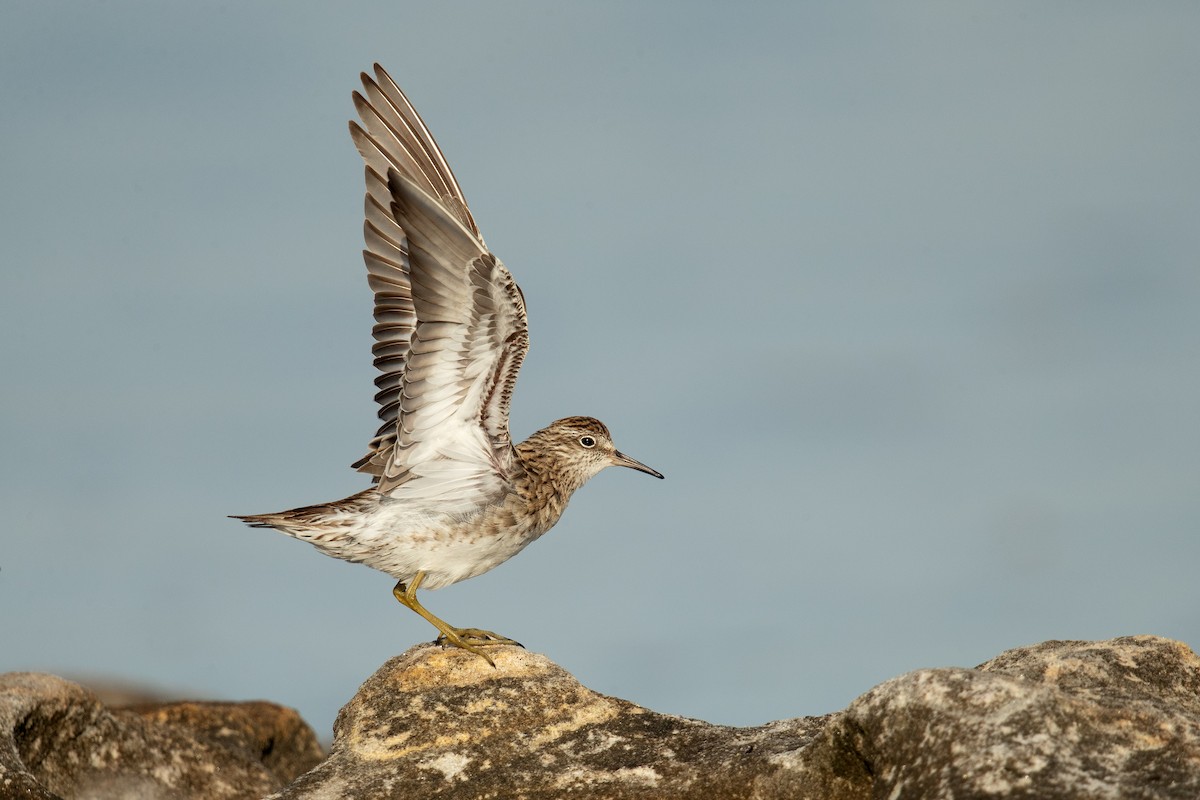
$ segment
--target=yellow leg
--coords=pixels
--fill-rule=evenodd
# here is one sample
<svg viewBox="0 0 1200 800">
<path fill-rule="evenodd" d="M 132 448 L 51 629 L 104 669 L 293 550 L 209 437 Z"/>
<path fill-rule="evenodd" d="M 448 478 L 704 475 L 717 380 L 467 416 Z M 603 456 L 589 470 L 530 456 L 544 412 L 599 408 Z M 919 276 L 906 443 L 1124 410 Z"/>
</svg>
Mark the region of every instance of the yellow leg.
<svg viewBox="0 0 1200 800">
<path fill-rule="evenodd" d="M 440 631 L 440 635 L 437 641 L 442 644 L 448 643 L 481 656 L 495 669 L 495 662 L 479 648 L 490 645 L 511 645 L 522 646 L 518 642 L 488 631 L 472 628 L 455 628 L 428 611 L 416 598 L 416 593 L 425 576 L 425 572 L 419 572 L 407 585 L 400 580 L 393 589 L 393 594 L 399 602 L 418 614 Z"/>
</svg>

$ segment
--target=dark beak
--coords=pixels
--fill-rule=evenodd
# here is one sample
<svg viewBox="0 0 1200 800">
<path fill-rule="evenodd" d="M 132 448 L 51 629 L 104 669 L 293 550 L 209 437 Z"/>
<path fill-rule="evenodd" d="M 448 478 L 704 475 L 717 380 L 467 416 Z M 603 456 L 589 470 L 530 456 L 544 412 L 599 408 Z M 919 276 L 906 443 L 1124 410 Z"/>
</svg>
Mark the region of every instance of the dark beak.
<svg viewBox="0 0 1200 800">
<path fill-rule="evenodd" d="M 613 454 L 613 465 L 628 467 L 653 476 L 660 479 L 665 478 L 662 474 L 642 463 L 616 450 Z"/>
</svg>

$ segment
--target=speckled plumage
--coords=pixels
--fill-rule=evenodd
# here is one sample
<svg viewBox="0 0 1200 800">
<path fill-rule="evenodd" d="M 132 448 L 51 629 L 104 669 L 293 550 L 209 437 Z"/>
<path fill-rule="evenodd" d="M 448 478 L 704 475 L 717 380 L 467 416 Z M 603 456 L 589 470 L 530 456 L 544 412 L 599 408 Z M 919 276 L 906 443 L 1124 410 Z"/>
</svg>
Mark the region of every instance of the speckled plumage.
<svg viewBox="0 0 1200 800">
<path fill-rule="evenodd" d="M 452 628 L 428 614 L 415 599 L 415 587 L 439 588 L 486 572 L 519 552 L 557 523 L 573 492 L 606 466 L 627 466 L 661 478 L 660 474 L 615 450 L 606 426 L 591 417 L 569 417 L 555 422 L 514 446 L 508 430 L 509 403 L 529 343 L 524 298 L 508 270 L 487 248 L 449 166 L 418 114 L 386 72 L 376 64 L 374 76 L 362 75 L 364 91 L 353 96 L 362 124 L 350 122 L 351 135 L 365 162 L 366 189 L 363 255 L 375 297 L 374 356 L 380 374 L 376 381 L 381 424 L 366 453 L 353 467 L 373 476 L 374 486 L 340 501 L 269 514 L 238 517 L 252 525 L 273 528 L 310 543 L 328 555 L 373 567 L 397 578 L 396 598 L 433 622 L 452 643 L 467 647 L 502 640 L 487 632 Z"/>
</svg>

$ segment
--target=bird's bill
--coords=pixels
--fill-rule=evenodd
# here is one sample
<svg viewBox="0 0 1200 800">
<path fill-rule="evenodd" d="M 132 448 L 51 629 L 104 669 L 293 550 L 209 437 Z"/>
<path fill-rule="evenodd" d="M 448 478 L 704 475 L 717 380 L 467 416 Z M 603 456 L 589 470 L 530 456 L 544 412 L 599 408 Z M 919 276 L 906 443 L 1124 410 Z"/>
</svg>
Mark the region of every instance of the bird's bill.
<svg viewBox="0 0 1200 800">
<path fill-rule="evenodd" d="M 628 467 L 648 474 L 660 479 L 665 478 L 662 474 L 642 463 L 616 450 L 613 455 L 613 461 L 614 465 Z"/>
</svg>

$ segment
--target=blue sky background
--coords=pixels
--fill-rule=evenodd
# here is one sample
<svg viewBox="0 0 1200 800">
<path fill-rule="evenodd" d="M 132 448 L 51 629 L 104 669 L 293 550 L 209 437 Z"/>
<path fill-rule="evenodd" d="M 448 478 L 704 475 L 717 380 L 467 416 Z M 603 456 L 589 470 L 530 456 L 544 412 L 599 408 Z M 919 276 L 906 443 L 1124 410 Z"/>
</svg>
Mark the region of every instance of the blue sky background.
<svg viewBox="0 0 1200 800">
<path fill-rule="evenodd" d="M 392 600 L 388 576 L 327 558 L 301 543 L 224 518 L 340 498 L 366 485 L 349 467 L 374 431 L 369 294 L 360 257 L 362 167 L 345 130 L 359 71 L 380 60 L 404 87 L 449 156 L 489 244 L 514 272 L 528 299 L 533 344 L 513 404 L 515 437 L 571 413 L 604 418 L 623 450 L 666 473 L 666 482 L 613 469 L 585 487 L 554 532 L 492 573 L 422 598 L 452 624 L 496 629 L 551 657 L 593 688 L 663 711 L 738 725 L 837 710 L 878 682 L 916 667 L 976 664 L 1011 646 L 1149 632 L 1200 644 L 1200 6 L 1188 3 L 484 3 L 114 3 L 9 5 L 0 34 L 0 454 L 0 668 L 116 677 L 195 697 L 271 700 L 295 706 L 326 737 L 338 709 L 382 662 L 435 632 Z"/>
</svg>

